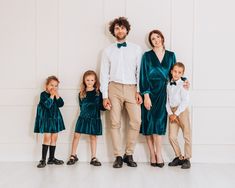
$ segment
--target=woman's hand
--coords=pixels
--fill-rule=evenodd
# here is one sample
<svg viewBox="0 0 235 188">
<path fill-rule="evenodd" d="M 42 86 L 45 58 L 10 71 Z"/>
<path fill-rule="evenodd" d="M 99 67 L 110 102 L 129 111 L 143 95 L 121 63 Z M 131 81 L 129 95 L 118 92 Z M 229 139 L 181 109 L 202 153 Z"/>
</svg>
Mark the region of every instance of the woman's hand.
<svg viewBox="0 0 235 188">
<path fill-rule="evenodd" d="M 186 90 L 189 90 L 190 86 L 190 84 L 188 80 L 185 80 L 183 86 Z"/>
<path fill-rule="evenodd" d="M 151 100 L 149 96 L 149 94 L 145 94 L 144 97 L 144 105 L 147 110 L 150 110 L 152 106 Z"/>
</svg>

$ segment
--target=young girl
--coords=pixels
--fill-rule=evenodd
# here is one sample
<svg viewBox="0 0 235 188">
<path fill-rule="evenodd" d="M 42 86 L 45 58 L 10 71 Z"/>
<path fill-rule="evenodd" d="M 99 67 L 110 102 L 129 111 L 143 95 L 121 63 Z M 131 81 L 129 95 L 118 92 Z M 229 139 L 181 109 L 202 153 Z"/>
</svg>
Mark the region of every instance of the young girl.
<svg viewBox="0 0 235 188">
<path fill-rule="evenodd" d="M 59 132 L 65 129 L 65 128 L 62 116 L 60 110 L 58 109 L 64 105 L 64 103 L 63 99 L 59 96 L 58 91 L 58 86 L 59 82 L 58 78 L 54 76 L 51 76 L 47 78 L 45 87 L 47 89 L 41 93 L 39 103 L 37 107 L 37 112 L 34 131 L 36 133 L 44 133 L 44 135 L 42 147 L 42 158 L 37 166 L 38 168 L 42 168 L 46 166 L 46 157 L 48 148 L 49 146 L 49 158 L 47 164 L 51 164 L 62 165 L 64 162 L 55 158 L 54 155 L 56 147 L 56 143 L 58 135 L 58 131 Z"/>
<path fill-rule="evenodd" d="M 100 117 L 100 110 L 105 110 L 102 103 L 102 94 L 99 89 L 100 85 L 99 81 L 95 72 L 90 70 L 84 73 L 80 91 L 79 94 L 80 114 L 79 116 L 76 124 L 74 136 L 72 144 L 72 150 L 70 158 L 67 163 L 67 165 L 71 165 L 75 164 L 78 160 L 76 153 L 76 151 L 81 134 L 86 134 L 90 135 L 91 158 L 90 164 L 96 166 L 101 166 L 101 164 L 96 157 L 97 139 L 96 135 L 102 135 L 102 125 Z"/>
</svg>

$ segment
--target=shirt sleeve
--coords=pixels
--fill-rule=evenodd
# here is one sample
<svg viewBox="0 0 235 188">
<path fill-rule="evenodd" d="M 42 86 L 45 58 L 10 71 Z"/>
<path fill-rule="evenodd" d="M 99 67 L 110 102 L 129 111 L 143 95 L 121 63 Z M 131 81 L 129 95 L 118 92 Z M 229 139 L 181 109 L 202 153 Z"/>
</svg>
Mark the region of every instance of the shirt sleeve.
<svg viewBox="0 0 235 188">
<path fill-rule="evenodd" d="M 181 102 L 174 114 L 178 116 L 188 107 L 189 103 L 189 91 L 187 90 L 182 86 L 180 92 L 181 98 Z"/>
<path fill-rule="evenodd" d="M 103 94 L 103 98 L 108 98 L 108 86 L 110 74 L 110 65 L 109 58 L 108 58 L 106 50 L 104 50 L 102 56 L 101 62 L 100 77 L 100 81 L 101 85 L 100 89 Z"/>
<path fill-rule="evenodd" d="M 142 54 L 142 49 L 139 47 L 137 51 L 137 68 L 136 73 L 137 87 L 137 92 L 140 92 L 139 81 L 140 83 L 140 72 L 141 60 L 143 53 Z"/>
<path fill-rule="evenodd" d="M 169 97 L 169 89 L 167 86 L 167 97 L 166 108 L 168 115 L 172 115 L 173 113 L 170 106 Z"/>
</svg>

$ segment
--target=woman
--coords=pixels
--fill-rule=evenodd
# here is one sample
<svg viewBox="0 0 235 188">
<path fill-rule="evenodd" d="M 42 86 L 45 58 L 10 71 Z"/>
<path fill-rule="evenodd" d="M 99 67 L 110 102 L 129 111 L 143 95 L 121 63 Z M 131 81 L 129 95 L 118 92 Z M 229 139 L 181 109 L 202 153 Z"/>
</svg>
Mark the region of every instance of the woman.
<svg viewBox="0 0 235 188">
<path fill-rule="evenodd" d="M 149 33 L 148 39 L 151 46 L 152 46 L 152 50 L 145 52 L 142 58 L 140 73 L 140 91 L 143 96 L 144 94 L 144 103 L 141 108 L 141 113 L 142 123 L 140 132 L 145 135 L 150 153 L 150 162 L 151 166 L 156 166 L 162 168 L 164 164 L 161 151 L 162 143 L 162 135 L 165 135 L 166 131 L 167 119 L 166 102 L 167 96 L 166 91 L 167 81 L 168 83 L 171 68 L 176 61 L 174 52 L 169 51 L 165 49 L 164 42 L 164 37 L 162 33 L 158 30 L 154 30 Z"/>
</svg>

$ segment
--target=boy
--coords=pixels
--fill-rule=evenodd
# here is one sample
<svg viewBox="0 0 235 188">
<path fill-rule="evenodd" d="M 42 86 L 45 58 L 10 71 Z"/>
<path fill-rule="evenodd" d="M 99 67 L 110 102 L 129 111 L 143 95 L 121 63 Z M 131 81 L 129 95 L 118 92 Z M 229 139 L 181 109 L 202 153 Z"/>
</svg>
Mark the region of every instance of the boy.
<svg viewBox="0 0 235 188">
<path fill-rule="evenodd" d="M 167 102 L 166 106 L 169 117 L 169 139 L 170 143 L 174 150 L 176 156 L 173 161 L 168 164 L 170 166 L 175 166 L 182 165 L 181 168 L 183 169 L 187 169 L 191 167 L 190 159 L 191 157 L 191 134 L 189 116 L 189 112 L 188 108 L 189 102 L 189 91 L 183 87 L 184 82 L 182 77 L 184 73 L 185 69 L 185 65 L 177 61 L 172 68 L 171 72 L 172 78 L 171 82 L 167 86 Z M 185 156 L 182 155 L 177 139 L 179 128 L 181 128 L 183 133 L 185 144 L 184 143 Z"/>
</svg>

